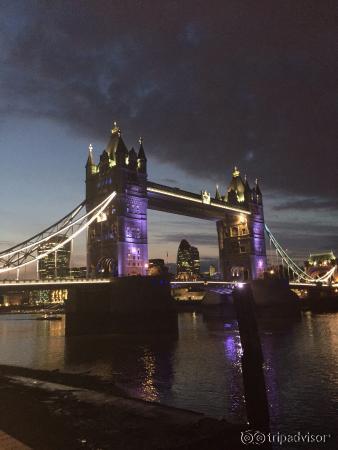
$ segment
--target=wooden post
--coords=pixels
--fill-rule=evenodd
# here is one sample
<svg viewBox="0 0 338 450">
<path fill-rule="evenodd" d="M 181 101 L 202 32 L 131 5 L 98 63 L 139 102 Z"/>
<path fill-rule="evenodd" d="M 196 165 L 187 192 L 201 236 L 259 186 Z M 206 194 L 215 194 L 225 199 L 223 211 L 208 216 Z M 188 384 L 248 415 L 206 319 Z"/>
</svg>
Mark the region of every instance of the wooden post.
<svg viewBox="0 0 338 450">
<path fill-rule="evenodd" d="M 250 285 L 247 284 L 242 287 L 236 287 L 233 294 L 239 329 L 241 342 L 243 351 L 242 362 L 243 379 L 247 416 L 250 426 L 254 426 L 258 430 L 265 431 L 269 430 L 269 410 L 263 368 L 263 364 L 264 360 L 254 310 L 254 301 Z"/>
</svg>

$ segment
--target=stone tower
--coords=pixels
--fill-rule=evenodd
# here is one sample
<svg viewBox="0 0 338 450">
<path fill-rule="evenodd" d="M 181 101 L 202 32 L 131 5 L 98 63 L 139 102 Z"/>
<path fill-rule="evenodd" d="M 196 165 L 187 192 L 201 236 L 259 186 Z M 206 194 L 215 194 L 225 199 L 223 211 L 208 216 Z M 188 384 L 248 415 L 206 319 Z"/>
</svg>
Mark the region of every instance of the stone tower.
<svg viewBox="0 0 338 450">
<path fill-rule="evenodd" d="M 102 153 L 98 164 L 94 163 L 91 145 L 89 149 L 89 154 L 86 166 L 86 207 L 88 211 L 104 200 L 111 192 L 116 191 L 117 195 L 98 220 L 89 226 L 87 241 L 87 270 L 89 276 L 108 275 L 114 276 L 145 275 L 148 267 L 147 223 L 147 162 L 141 138 L 139 142 L 138 154 L 133 147 L 129 152 L 122 138 L 120 128 L 114 123 L 108 145 Z"/>
<path fill-rule="evenodd" d="M 235 167 L 232 175 L 232 179 L 227 192 L 223 198 L 217 188 L 215 198 L 226 203 L 230 206 L 243 208 L 250 211 L 250 215 L 238 213 L 238 215 L 226 214 L 225 219 L 217 222 L 217 228 L 219 244 L 219 251 L 220 269 L 225 280 L 248 280 L 262 277 L 267 264 L 266 257 L 264 216 L 263 209 L 262 195 L 257 180 L 255 186 L 251 189 L 246 178 L 243 180 L 238 169 Z"/>
</svg>

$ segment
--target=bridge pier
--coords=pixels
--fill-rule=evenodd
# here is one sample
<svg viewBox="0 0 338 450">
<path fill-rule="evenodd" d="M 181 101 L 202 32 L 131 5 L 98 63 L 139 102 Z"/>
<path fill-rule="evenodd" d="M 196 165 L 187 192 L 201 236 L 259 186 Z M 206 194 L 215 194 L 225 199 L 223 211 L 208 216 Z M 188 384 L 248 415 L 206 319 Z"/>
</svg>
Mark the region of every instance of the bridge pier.
<svg viewBox="0 0 338 450">
<path fill-rule="evenodd" d="M 117 278 L 106 284 L 98 286 L 93 285 L 85 286 L 74 286 L 69 289 L 69 297 L 66 304 L 66 335 L 125 333 L 129 334 L 142 333 L 177 333 L 177 314 L 174 307 L 174 302 L 171 296 L 170 284 L 168 280 L 158 277 L 134 276 L 136 277 L 123 277 Z"/>
</svg>

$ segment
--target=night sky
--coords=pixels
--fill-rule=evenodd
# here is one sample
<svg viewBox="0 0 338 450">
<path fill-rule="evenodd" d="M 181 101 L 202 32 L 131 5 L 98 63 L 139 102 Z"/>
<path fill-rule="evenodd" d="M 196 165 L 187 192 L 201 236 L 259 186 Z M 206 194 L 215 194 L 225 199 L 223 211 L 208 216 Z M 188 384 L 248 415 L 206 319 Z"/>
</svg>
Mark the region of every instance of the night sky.
<svg viewBox="0 0 338 450">
<path fill-rule="evenodd" d="M 83 199 L 85 170 L 88 145 L 93 143 L 96 160 L 107 143 L 113 119 L 121 126 L 123 137 L 128 147 L 136 146 L 138 137 L 142 134 L 149 163 L 149 180 L 198 192 L 203 188 L 214 194 L 216 182 L 224 194 L 234 165 L 253 182 L 257 176 L 263 193 L 266 221 L 280 242 L 295 258 L 302 258 L 311 251 L 338 249 L 337 193 L 338 107 L 337 1 L 287 1 L 155 1 L 60 1 L 0 0 L 0 180 L 1 192 L 0 215 L 0 248 L 4 249 L 54 222 Z M 164 257 L 169 251 L 169 261 L 174 261 L 179 240 L 184 237 L 200 248 L 202 259 L 213 260 L 217 254 L 215 224 L 172 215 L 149 212 L 150 257 Z M 80 244 L 75 259 L 79 263 L 83 261 Z"/>
</svg>

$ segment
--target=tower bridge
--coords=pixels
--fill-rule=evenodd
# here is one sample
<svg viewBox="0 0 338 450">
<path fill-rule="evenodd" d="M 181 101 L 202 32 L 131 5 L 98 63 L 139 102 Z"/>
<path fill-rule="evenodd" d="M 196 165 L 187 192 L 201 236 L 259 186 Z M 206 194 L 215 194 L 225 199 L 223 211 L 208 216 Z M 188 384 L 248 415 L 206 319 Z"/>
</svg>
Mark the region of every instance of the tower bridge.
<svg viewBox="0 0 338 450">
<path fill-rule="evenodd" d="M 148 263 L 148 244 L 147 213 L 148 209 L 187 216 L 215 222 L 219 248 L 219 263 L 224 281 L 231 281 L 234 275 L 242 281 L 252 280 L 261 277 L 266 269 L 267 263 L 265 240 L 265 233 L 281 258 L 296 278 L 296 282 L 304 284 L 318 281 L 331 284 L 337 267 L 332 267 L 320 280 L 315 280 L 296 264 L 278 242 L 264 222 L 263 199 L 258 182 L 251 188 L 246 177 L 242 178 L 238 169 L 234 168 L 231 181 L 225 193 L 221 193 L 217 187 L 214 196 L 204 190 L 199 193 L 189 192 L 177 187 L 170 187 L 148 180 L 146 155 L 141 138 L 137 153 L 134 148 L 128 150 L 122 138 L 120 128 L 114 123 L 107 145 L 101 154 L 98 163 L 94 163 L 93 148 L 90 144 L 86 168 L 86 199 L 59 221 L 39 233 L 7 250 L 0 253 L 0 275 L 16 270 L 18 280 L 20 269 L 33 264 L 39 265 L 40 260 L 51 254 L 55 254 L 55 262 L 57 252 L 68 244 L 82 232 L 87 232 L 87 275 L 91 279 L 122 277 L 132 275 L 146 275 Z"/>
<path fill-rule="evenodd" d="M 218 235 L 220 264 L 224 279 L 230 279 L 233 269 L 241 273 L 244 279 L 253 279 L 259 277 L 266 268 L 266 253 L 264 235 L 264 221 L 262 196 L 258 183 L 251 189 L 246 178 L 244 182 L 236 167 L 229 187 L 225 195 L 221 195 L 217 187 L 214 197 L 204 190 L 198 194 L 148 181 L 147 168 L 147 160 L 142 140 L 140 138 L 138 153 L 133 149 L 128 150 L 122 138 L 121 131 L 115 122 L 107 146 L 100 155 L 99 162 L 95 165 L 91 146 L 86 166 L 86 203 L 87 211 L 91 210 L 111 192 L 117 192 L 113 203 L 98 220 L 89 225 L 87 251 L 87 266 L 90 275 L 105 273 L 115 276 L 136 275 L 145 275 L 147 270 L 148 256 L 147 221 L 147 210 L 150 209 L 214 221 Z"/>
</svg>

